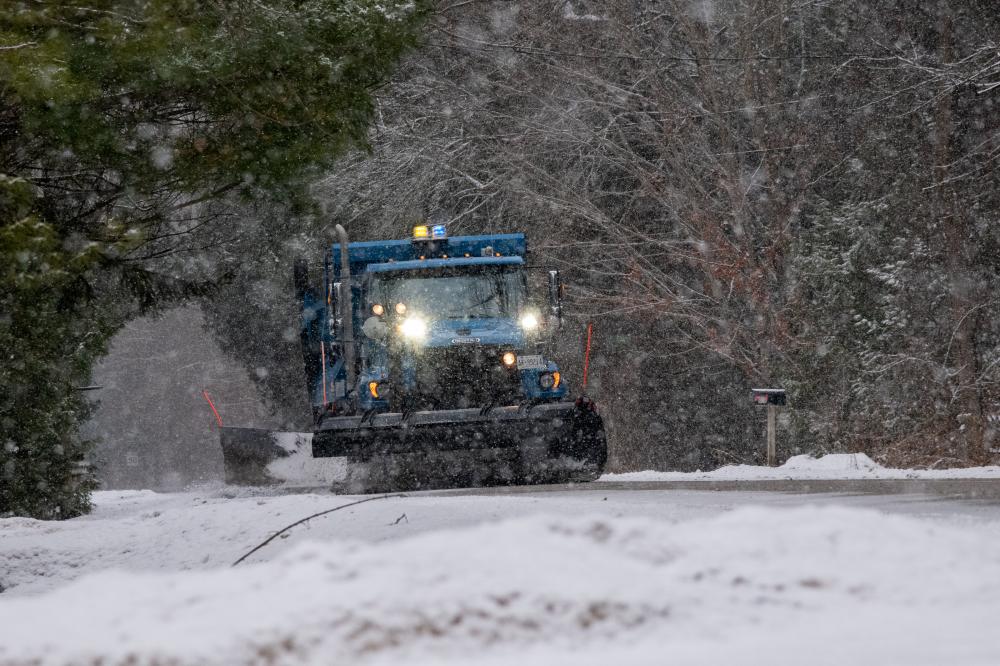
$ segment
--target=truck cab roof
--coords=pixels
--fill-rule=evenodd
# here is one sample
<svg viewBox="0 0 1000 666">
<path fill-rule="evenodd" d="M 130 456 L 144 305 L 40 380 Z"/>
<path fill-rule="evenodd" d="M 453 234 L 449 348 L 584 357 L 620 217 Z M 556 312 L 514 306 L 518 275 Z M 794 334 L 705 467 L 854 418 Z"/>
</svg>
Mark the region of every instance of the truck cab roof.
<svg viewBox="0 0 1000 666">
<path fill-rule="evenodd" d="M 381 273 L 428 269 L 436 269 L 456 267 L 487 266 L 501 266 L 524 265 L 524 259 L 519 256 L 503 256 L 499 257 L 492 256 L 488 257 L 461 257 L 435 258 L 420 260 L 412 260 L 370 264 L 366 268 L 367 273 Z"/>
<path fill-rule="evenodd" d="M 401 270 L 400 262 L 418 262 L 430 268 L 429 262 L 442 260 L 451 262 L 466 259 L 504 259 L 521 258 L 522 262 L 527 250 L 524 233 L 491 235 L 459 236 L 434 240 L 401 240 L 354 242 L 348 244 L 349 261 L 352 274 L 366 273 L 376 266 L 389 265 L 392 269 L 384 268 L 380 270 Z M 339 244 L 332 244 L 328 258 L 333 269 L 339 272 L 340 256 Z"/>
</svg>

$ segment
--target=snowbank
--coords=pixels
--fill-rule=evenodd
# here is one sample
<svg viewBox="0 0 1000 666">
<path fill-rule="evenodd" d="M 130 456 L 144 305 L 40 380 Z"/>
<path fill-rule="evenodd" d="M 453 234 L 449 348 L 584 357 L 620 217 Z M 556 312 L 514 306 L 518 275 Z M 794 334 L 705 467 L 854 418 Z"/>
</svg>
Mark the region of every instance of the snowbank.
<svg viewBox="0 0 1000 666">
<path fill-rule="evenodd" d="M 458 530 L 432 532 L 388 543 L 334 542 L 302 544 L 271 562 L 199 572 L 145 573 L 108 572 L 89 576 L 42 596 L 0 600 L 0 664 L 148 664 L 513 663 L 529 664 L 670 663 L 867 664 L 1000 663 L 1000 644 L 991 638 L 1000 604 L 1000 543 L 991 535 L 855 509 L 813 507 L 790 510 L 745 508 L 716 517 L 675 524 L 647 519 L 531 517 Z"/>
<path fill-rule="evenodd" d="M 731 480 L 787 480 L 892 479 L 947 479 L 1000 478 L 999 466 L 934 470 L 918 470 L 885 468 L 863 453 L 849 454 L 830 454 L 817 458 L 806 455 L 793 456 L 783 465 L 773 468 L 760 466 L 742 465 L 725 466 L 712 471 L 691 473 L 646 471 L 603 475 L 599 481 L 681 481 L 704 480 L 720 481 Z"/>
</svg>

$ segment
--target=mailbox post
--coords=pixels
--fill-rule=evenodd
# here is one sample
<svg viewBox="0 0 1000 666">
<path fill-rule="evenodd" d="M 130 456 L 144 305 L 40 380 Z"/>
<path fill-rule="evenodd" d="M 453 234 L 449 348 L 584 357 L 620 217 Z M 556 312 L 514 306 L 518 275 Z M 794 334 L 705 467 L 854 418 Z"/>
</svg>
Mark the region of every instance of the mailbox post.
<svg viewBox="0 0 1000 666">
<path fill-rule="evenodd" d="M 777 407 L 786 405 L 786 393 L 784 389 L 774 388 L 753 388 L 752 393 L 752 398 L 755 405 L 764 405 L 768 406 L 767 423 L 767 465 L 773 467 L 776 463 L 776 448 L 775 444 L 776 428 L 776 415 Z"/>
</svg>

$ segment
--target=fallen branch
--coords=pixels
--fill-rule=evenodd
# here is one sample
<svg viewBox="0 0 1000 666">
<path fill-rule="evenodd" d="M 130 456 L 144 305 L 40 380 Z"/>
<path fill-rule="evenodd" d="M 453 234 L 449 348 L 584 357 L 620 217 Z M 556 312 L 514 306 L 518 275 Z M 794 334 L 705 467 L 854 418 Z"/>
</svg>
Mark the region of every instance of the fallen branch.
<svg viewBox="0 0 1000 666">
<path fill-rule="evenodd" d="M 404 494 L 388 494 L 363 499 L 345 504 L 313 514 L 290 524 L 273 534 L 264 541 L 246 553 L 234 562 L 231 566 L 235 567 L 248 557 L 268 544 L 283 533 L 314 518 L 346 508 L 367 502 L 396 497 L 401 498 L 407 496 Z"/>
<path fill-rule="evenodd" d="M 0 45 L 0 51 L 8 51 L 37 46 L 37 42 L 32 41 L 19 44 L 9 45 Z"/>
</svg>

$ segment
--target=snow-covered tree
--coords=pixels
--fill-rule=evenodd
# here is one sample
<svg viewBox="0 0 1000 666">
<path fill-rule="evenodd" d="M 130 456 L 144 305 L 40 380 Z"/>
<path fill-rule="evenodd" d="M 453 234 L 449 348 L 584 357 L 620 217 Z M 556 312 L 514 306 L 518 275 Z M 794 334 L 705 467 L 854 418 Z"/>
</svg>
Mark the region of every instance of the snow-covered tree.
<svg viewBox="0 0 1000 666">
<path fill-rule="evenodd" d="M 441 3 L 429 47 L 411 58 L 383 95 L 373 135 L 374 152 L 339 165 L 320 190 L 329 212 L 361 238 L 398 235 L 412 216 L 435 216 L 459 231 L 529 230 L 537 262 L 567 269 L 577 317 L 595 321 L 600 349 L 595 388 L 607 404 L 617 459 L 623 464 L 704 464 L 745 456 L 753 413 L 745 394 L 752 383 L 787 385 L 798 424 L 794 440 L 803 447 L 864 447 L 876 453 L 906 452 L 910 460 L 979 460 L 989 448 L 992 385 L 996 382 L 994 313 L 996 156 L 1000 103 L 990 86 L 997 22 L 985 4 L 917 0 L 883 3 L 664 2 Z M 892 353 L 923 360 L 893 365 Z M 674 451 L 649 452 L 672 439 Z"/>
</svg>

